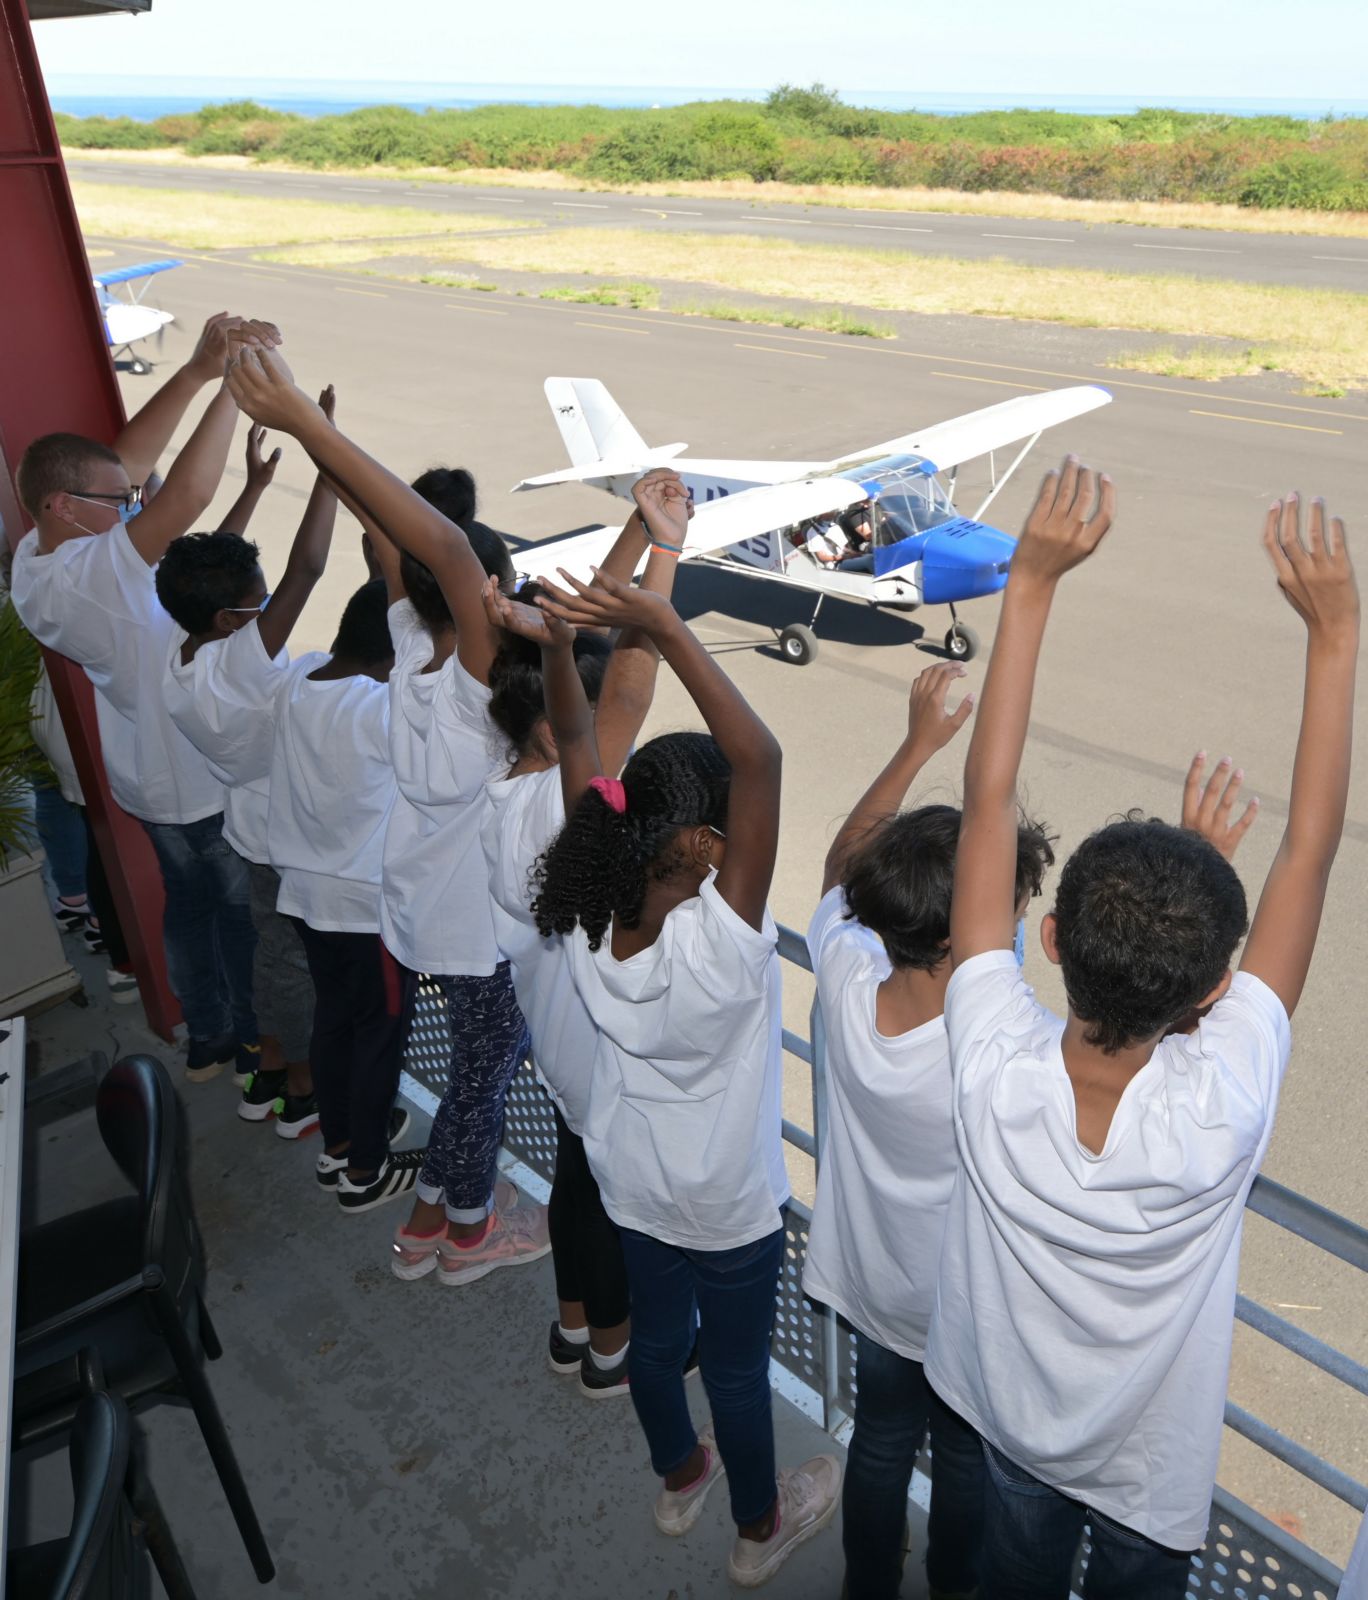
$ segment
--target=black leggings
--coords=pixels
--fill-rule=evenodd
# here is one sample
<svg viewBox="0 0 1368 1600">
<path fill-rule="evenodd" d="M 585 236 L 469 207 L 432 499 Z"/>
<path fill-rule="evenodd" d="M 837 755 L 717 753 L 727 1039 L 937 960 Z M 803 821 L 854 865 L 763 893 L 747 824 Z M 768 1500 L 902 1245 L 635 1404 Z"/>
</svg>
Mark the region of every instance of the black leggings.
<svg viewBox="0 0 1368 1600">
<path fill-rule="evenodd" d="M 558 1109 L 554 1107 L 557 1136 L 556 1167 L 548 1210 L 548 1220 L 558 1300 L 583 1304 L 589 1326 L 606 1330 L 628 1320 L 631 1299 L 617 1228 L 604 1209 L 597 1184 L 590 1169 L 581 1138 L 572 1132 Z"/>
<path fill-rule="evenodd" d="M 388 1152 L 388 1119 L 398 1091 L 408 1030 L 416 994 L 416 976 L 394 960 L 376 933 L 325 932 L 308 927 L 301 919 L 290 917 L 302 940 L 315 990 L 315 1007 L 309 1057 L 325 1147 L 347 1146 L 352 1169 L 362 1173 L 377 1171 Z"/>
<path fill-rule="evenodd" d="M 105 945 L 110 966 L 123 969 L 131 963 L 129 953 L 87 809 L 82 805 L 80 811 L 87 839 L 86 884 L 90 907 L 99 924 L 101 937 Z"/>
</svg>

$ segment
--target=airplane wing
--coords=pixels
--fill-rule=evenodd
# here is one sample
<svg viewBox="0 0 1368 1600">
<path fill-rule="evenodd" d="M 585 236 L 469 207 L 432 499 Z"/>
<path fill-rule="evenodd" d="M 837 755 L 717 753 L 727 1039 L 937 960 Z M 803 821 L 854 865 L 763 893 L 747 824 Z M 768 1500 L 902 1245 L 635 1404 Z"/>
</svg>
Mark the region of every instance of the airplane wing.
<svg viewBox="0 0 1368 1600">
<path fill-rule="evenodd" d="M 1018 397 L 885 442 L 839 460 L 838 466 L 895 454 L 914 454 L 926 458 L 939 471 L 945 471 L 1108 404 L 1113 396 L 1097 385 L 1076 385 L 1059 390 Z"/>
<path fill-rule="evenodd" d="M 757 487 L 699 506 L 689 525 L 682 561 L 709 554 L 741 541 L 815 517 L 837 514 L 867 498 L 867 492 L 859 482 L 839 477 L 825 477 Z M 601 563 L 616 538 L 618 529 L 603 528 L 565 538 L 545 541 L 514 552 L 515 567 L 524 577 L 555 577 L 558 568 L 564 567 L 585 583 L 592 577 L 590 567 Z M 645 550 L 637 569 L 644 565 Z"/>
<path fill-rule="evenodd" d="M 94 276 L 93 282 L 103 288 L 148 277 L 174 268 L 184 264 L 178 259 L 166 259 L 157 261 L 128 266 L 111 270 Z"/>
<path fill-rule="evenodd" d="M 175 320 L 172 313 L 141 304 L 131 304 L 115 299 L 102 308 L 108 342 L 117 350 L 152 336 Z"/>
</svg>

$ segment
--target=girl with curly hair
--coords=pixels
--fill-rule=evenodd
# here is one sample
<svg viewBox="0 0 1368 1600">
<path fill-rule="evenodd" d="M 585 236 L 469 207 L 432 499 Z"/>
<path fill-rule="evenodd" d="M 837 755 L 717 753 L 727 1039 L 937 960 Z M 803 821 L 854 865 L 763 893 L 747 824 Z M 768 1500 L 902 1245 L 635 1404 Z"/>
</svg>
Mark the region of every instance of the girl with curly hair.
<svg viewBox="0 0 1368 1600">
<path fill-rule="evenodd" d="M 727 1564 L 733 1582 L 752 1588 L 769 1579 L 792 1551 L 829 1521 L 836 1507 L 841 1468 L 829 1455 L 777 1475 L 767 1366 L 789 1188 L 781 1148 L 781 1022 L 776 928 L 766 906 L 778 841 L 781 759 L 778 743 L 664 598 L 600 576 L 594 588 L 573 582 L 539 604 L 564 624 L 637 627 L 649 635 L 696 704 L 710 731 L 657 736 L 635 753 L 617 779 L 596 748 L 593 719 L 574 673 L 547 671 L 547 707 L 557 744 L 568 820 L 537 868 L 536 924 L 544 937 L 562 937 L 575 985 L 599 1031 L 583 1139 L 608 1214 L 619 1227 L 631 1290 L 630 1391 L 662 1486 L 654 1506 L 657 1527 L 676 1536 L 692 1528 L 715 1481 L 727 1473 L 737 1537 Z M 698 1316 L 699 1361 L 713 1421 L 696 1433 L 682 1381 Z M 685 506 L 667 502 L 673 537 L 662 542 L 677 554 L 687 526 Z"/>
</svg>

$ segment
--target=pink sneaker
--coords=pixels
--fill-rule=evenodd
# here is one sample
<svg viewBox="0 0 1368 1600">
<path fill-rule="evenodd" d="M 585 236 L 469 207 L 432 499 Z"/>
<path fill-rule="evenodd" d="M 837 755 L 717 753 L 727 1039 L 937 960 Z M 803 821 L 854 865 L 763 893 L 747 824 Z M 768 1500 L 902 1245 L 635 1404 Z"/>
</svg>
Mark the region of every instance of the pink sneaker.
<svg viewBox="0 0 1368 1600">
<path fill-rule="evenodd" d="M 391 1265 L 394 1275 L 402 1281 L 414 1281 L 428 1274 L 438 1266 L 439 1246 L 446 1232 L 445 1225 L 441 1224 L 430 1234 L 415 1234 L 408 1231 L 404 1223 L 396 1228 L 392 1243 Z M 513 1211 L 520 1197 L 518 1189 L 509 1181 L 501 1178 L 495 1184 L 494 1194 L 496 1211 Z"/>
<path fill-rule="evenodd" d="M 540 1259 L 550 1251 L 546 1207 L 535 1205 L 493 1212 L 484 1236 L 474 1245 L 462 1248 L 445 1236 L 438 1243 L 438 1281 L 445 1286 L 460 1286 L 477 1280 L 501 1267 L 521 1265 Z"/>
</svg>

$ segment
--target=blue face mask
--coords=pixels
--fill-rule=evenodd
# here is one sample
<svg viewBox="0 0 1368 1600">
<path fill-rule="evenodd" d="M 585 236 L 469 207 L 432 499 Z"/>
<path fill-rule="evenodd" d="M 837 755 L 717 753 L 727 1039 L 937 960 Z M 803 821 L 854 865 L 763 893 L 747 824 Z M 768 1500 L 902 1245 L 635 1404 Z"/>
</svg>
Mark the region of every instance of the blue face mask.
<svg viewBox="0 0 1368 1600">
<path fill-rule="evenodd" d="M 1022 918 L 1016 925 L 1013 950 L 1018 967 L 1024 967 L 1025 949 L 1025 922 Z"/>
<path fill-rule="evenodd" d="M 126 526 L 140 514 L 143 509 L 142 501 L 140 501 L 130 508 L 125 505 L 119 505 L 116 509 L 116 513 L 121 523 Z"/>
</svg>

